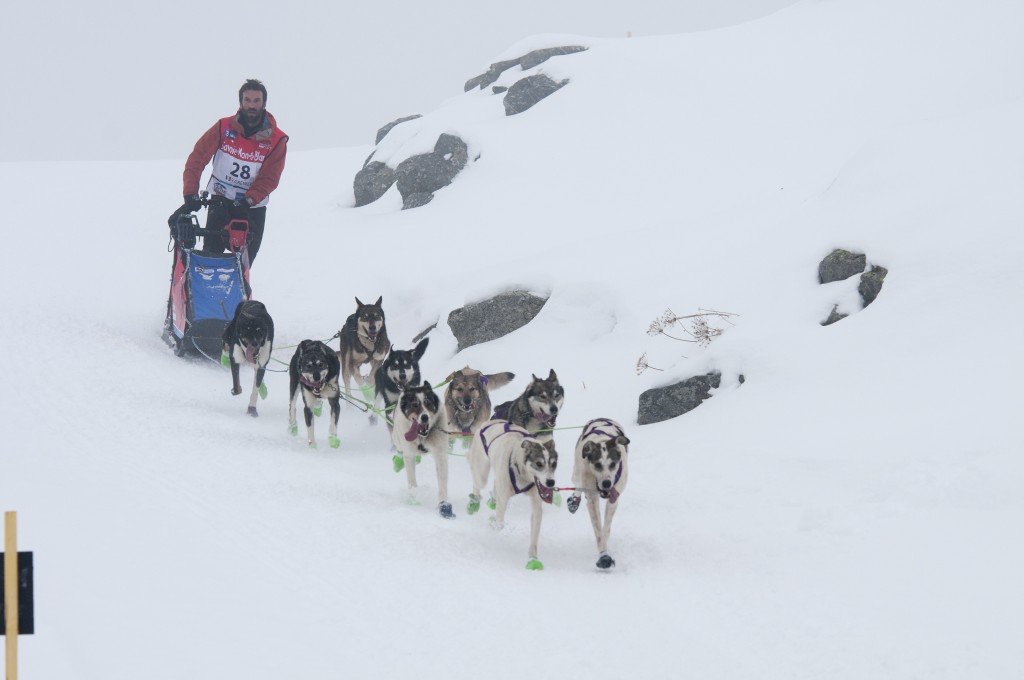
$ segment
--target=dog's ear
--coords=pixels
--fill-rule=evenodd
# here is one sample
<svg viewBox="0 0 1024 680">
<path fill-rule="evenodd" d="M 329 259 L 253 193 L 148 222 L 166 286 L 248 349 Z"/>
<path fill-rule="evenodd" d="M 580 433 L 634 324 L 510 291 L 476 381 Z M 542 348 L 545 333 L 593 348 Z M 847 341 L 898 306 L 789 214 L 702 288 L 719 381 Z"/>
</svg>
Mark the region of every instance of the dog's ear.
<svg viewBox="0 0 1024 680">
<path fill-rule="evenodd" d="M 355 297 L 355 300 L 357 304 L 357 309 L 362 307 L 364 306 L 362 302 L 360 301 L 358 297 Z"/>
<path fill-rule="evenodd" d="M 424 387 L 430 389 L 432 389 L 431 382 L 430 384 L 429 380 L 424 379 L 422 385 Z"/>
<path fill-rule="evenodd" d="M 547 379 L 549 381 L 557 381 L 558 379 L 553 369 L 550 369 L 549 375 Z"/>
<path fill-rule="evenodd" d="M 418 361 L 422 357 L 429 342 L 429 338 L 424 338 L 414 347 L 413 354 L 414 358 Z"/>
<path fill-rule="evenodd" d="M 543 446 L 552 454 L 557 455 L 553 438 L 544 442 Z"/>
<path fill-rule="evenodd" d="M 528 455 L 536 453 L 539 454 L 542 450 L 542 445 L 536 440 L 527 439 L 523 439 L 521 445 Z"/>
<path fill-rule="evenodd" d="M 628 438 L 623 435 L 618 435 L 615 440 L 616 444 L 623 447 L 627 446 L 631 442 Z"/>
<path fill-rule="evenodd" d="M 382 305 L 382 296 L 379 296 L 377 301 L 374 304 L 379 307 Z"/>
</svg>

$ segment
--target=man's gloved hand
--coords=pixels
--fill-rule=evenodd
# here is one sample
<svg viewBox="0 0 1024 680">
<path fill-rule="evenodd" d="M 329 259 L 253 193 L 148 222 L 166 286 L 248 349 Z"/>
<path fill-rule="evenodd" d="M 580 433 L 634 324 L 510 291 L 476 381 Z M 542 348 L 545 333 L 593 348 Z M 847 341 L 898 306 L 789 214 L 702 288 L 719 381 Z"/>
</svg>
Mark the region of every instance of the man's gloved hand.
<svg viewBox="0 0 1024 680">
<path fill-rule="evenodd" d="M 182 206 L 173 212 L 169 217 L 167 221 L 169 228 L 174 229 L 177 221 L 178 217 L 184 214 L 189 214 L 185 206 Z"/>
<path fill-rule="evenodd" d="M 201 209 L 202 205 L 201 197 L 197 194 L 193 194 L 184 196 L 184 203 L 185 207 L 188 212 L 195 212 Z"/>
<path fill-rule="evenodd" d="M 249 208 L 252 206 L 252 200 L 248 197 L 244 197 L 243 199 L 235 200 L 231 205 L 231 215 L 233 219 L 240 219 L 247 220 Z"/>
</svg>

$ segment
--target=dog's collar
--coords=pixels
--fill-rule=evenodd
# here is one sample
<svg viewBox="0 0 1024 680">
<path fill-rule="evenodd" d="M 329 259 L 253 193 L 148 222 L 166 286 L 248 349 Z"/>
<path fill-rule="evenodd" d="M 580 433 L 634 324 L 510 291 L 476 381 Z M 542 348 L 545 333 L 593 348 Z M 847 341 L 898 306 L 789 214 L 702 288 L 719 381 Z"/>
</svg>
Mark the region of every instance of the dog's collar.
<svg viewBox="0 0 1024 680">
<path fill-rule="evenodd" d="M 516 476 L 514 469 L 514 463 L 510 462 L 509 467 L 509 473 L 510 479 L 514 493 L 517 495 L 528 491 L 536 485 L 535 481 L 522 488 L 517 485 Z"/>
<path fill-rule="evenodd" d="M 515 470 L 518 469 L 518 465 L 510 460 L 509 469 L 509 475 L 514 494 L 516 495 L 527 492 L 537 486 L 538 494 L 542 501 L 551 504 L 553 501 L 553 495 L 549 494 L 547 498 L 541 491 L 541 487 L 534 476 L 532 482 L 520 489 L 517 483 Z"/>
<path fill-rule="evenodd" d="M 616 503 L 620 495 L 616 487 L 621 477 L 623 466 L 622 462 L 620 461 L 616 475 L 607 498 L 608 502 L 613 504 Z"/>
</svg>

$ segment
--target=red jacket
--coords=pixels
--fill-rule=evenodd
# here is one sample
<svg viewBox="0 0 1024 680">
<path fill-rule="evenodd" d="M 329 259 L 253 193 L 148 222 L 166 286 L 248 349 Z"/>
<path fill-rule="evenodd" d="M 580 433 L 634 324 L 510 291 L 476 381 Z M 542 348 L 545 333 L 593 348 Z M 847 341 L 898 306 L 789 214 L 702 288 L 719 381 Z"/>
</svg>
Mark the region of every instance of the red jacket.
<svg viewBox="0 0 1024 680">
<path fill-rule="evenodd" d="M 278 186 L 285 164 L 288 136 L 278 129 L 273 116 L 267 111 L 265 125 L 251 136 L 250 139 L 279 139 L 265 159 L 256 178 L 246 192 L 254 205 L 263 201 Z M 223 135 L 223 126 L 229 126 L 239 137 L 244 136 L 244 131 L 236 116 L 223 119 L 217 122 L 201 136 L 186 161 L 183 177 L 183 196 L 193 195 L 199 193 L 199 183 L 204 170 L 210 163 L 218 149 Z"/>
</svg>

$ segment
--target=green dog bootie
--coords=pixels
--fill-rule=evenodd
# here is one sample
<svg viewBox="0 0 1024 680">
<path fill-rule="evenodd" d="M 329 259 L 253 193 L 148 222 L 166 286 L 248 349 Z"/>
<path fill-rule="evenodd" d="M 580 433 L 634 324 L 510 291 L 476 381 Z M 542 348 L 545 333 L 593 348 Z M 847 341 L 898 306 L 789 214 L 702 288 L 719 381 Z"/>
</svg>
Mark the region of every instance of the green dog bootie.
<svg viewBox="0 0 1024 680">
<path fill-rule="evenodd" d="M 293 423 L 291 424 L 290 424 L 288 429 L 288 433 L 293 436 L 297 436 L 298 432 L 298 428 L 297 423 Z"/>
<path fill-rule="evenodd" d="M 222 352 L 220 359 L 220 363 L 226 368 L 230 367 L 230 360 L 229 356 L 227 352 Z"/>
<path fill-rule="evenodd" d="M 553 494 L 552 504 L 556 507 L 561 507 L 562 503 L 562 497 L 559 491 L 555 490 Z"/>
<path fill-rule="evenodd" d="M 480 507 L 480 497 L 473 494 L 469 495 L 470 500 L 467 506 L 467 514 L 472 515 L 479 511 Z"/>
<path fill-rule="evenodd" d="M 258 388 L 258 393 L 260 398 L 265 400 L 268 394 L 268 390 L 265 383 L 261 383 Z"/>
<path fill-rule="evenodd" d="M 340 441 L 337 435 L 331 434 L 328 438 L 328 443 L 331 448 L 339 448 L 340 444 Z"/>
<path fill-rule="evenodd" d="M 374 387 L 368 384 L 365 384 L 360 387 L 364 400 L 372 403 L 375 397 L 375 391 Z"/>
<path fill-rule="evenodd" d="M 403 456 L 399 454 L 395 454 L 392 458 L 392 462 L 395 473 L 399 473 L 404 468 L 405 464 Z"/>
<path fill-rule="evenodd" d="M 545 569 L 543 565 L 537 558 L 531 558 L 528 562 L 526 566 L 527 570 L 533 570 L 537 571 Z"/>
<path fill-rule="evenodd" d="M 496 502 L 492 497 L 488 499 L 486 503 L 488 507 L 492 510 L 496 510 Z"/>
<path fill-rule="evenodd" d="M 317 400 L 317 401 L 313 408 L 311 409 L 315 417 L 321 417 L 323 409 L 323 404 L 322 400 Z"/>
</svg>

